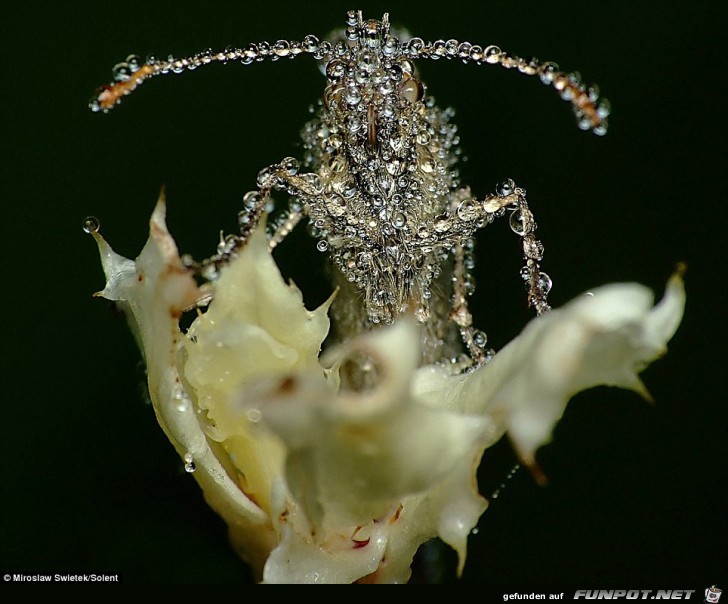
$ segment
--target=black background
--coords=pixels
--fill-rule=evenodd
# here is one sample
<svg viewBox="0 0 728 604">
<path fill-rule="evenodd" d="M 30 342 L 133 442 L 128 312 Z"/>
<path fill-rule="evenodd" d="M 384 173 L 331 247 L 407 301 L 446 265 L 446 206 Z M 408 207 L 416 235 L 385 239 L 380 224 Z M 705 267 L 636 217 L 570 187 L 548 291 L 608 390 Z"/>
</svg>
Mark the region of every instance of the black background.
<svg viewBox="0 0 728 604">
<path fill-rule="evenodd" d="M 2 522 L 0 570 L 13 572 L 112 572 L 127 582 L 244 583 L 251 578 L 227 545 L 224 526 L 208 508 L 144 402 L 139 356 L 123 320 L 90 294 L 104 286 L 94 243 L 80 228 L 86 214 L 99 216 L 104 234 L 118 252 L 134 258 L 146 239 L 147 222 L 161 185 L 167 187 L 169 225 L 182 250 L 202 258 L 213 251 L 220 230 L 233 231 L 241 198 L 262 166 L 301 152 L 297 134 L 322 90 L 323 79 L 310 57 L 273 64 L 215 66 L 149 81 L 110 115 L 91 114 L 86 104 L 94 89 L 109 80 L 111 67 L 129 54 L 186 55 L 207 47 L 326 34 L 343 24 L 347 5 L 339 3 L 144 3 L 19 2 L 2 8 L 2 213 L 4 276 L 2 395 Z M 366 17 L 379 17 L 387 9 L 393 22 L 428 40 L 456 38 L 551 60 L 599 85 L 614 107 L 605 139 L 577 130 L 568 105 L 535 80 L 502 69 L 445 61 L 420 63 L 422 75 L 440 104 L 454 107 L 468 161 L 462 168 L 463 178 L 481 198 L 506 176 L 526 188 L 546 250 L 544 269 L 555 279 L 551 302 L 557 306 L 594 286 L 613 281 L 640 281 L 660 293 L 676 262 L 687 262 L 687 313 L 667 355 L 643 375 L 658 404 L 652 408 L 632 393 L 602 388 L 577 396 L 539 460 L 552 483 L 538 488 L 524 471 L 517 473 L 481 520 L 462 582 L 526 585 L 546 582 L 662 588 L 726 587 L 725 231 L 726 175 L 725 136 L 725 4 L 450 2 L 440 4 L 366 2 Z M 503 220 L 480 234 L 474 312 L 496 349 L 513 337 L 530 317 L 518 273 L 521 262 L 517 240 Z M 302 231 L 281 247 L 279 260 L 304 291 L 310 307 L 329 296 L 322 257 Z M 506 442 L 485 453 L 481 487 L 487 495 L 504 479 L 513 460 Z"/>
</svg>

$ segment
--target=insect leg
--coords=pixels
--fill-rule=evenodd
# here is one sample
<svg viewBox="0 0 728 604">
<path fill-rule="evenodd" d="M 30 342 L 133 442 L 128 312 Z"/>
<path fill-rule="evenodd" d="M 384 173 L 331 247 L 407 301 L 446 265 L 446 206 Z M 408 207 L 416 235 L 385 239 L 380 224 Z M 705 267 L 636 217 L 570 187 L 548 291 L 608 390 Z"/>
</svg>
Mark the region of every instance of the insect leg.
<svg viewBox="0 0 728 604">
<path fill-rule="evenodd" d="M 457 244 L 454 249 L 453 291 L 451 301 L 452 306 L 449 318 L 458 325 L 461 337 L 476 367 L 482 366 L 489 360 L 488 355 L 484 349 L 487 342 L 487 338 L 484 332 L 475 329 L 472 322 L 472 315 L 469 310 L 467 300 L 467 270 L 465 264 L 466 251 L 463 244 Z"/>
<path fill-rule="evenodd" d="M 534 233 L 537 227 L 535 220 L 526 200 L 526 191 L 519 187 L 518 188 L 512 180 L 508 179 L 498 185 L 499 194 L 508 198 L 515 196 L 515 203 L 511 205 L 512 209 L 509 218 L 509 223 L 512 230 L 522 238 L 522 246 L 525 265 L 521 270 L 521 277 L 527 284 L 529 306 L 536 309 L 537 314 L 542 314 L 550 309 L 547 299 L 552 283 L 550 277 L 540 270 L 540 263 L 543 257 L 544 248 L 542 243 L 536 238 Z"/>
</svg>

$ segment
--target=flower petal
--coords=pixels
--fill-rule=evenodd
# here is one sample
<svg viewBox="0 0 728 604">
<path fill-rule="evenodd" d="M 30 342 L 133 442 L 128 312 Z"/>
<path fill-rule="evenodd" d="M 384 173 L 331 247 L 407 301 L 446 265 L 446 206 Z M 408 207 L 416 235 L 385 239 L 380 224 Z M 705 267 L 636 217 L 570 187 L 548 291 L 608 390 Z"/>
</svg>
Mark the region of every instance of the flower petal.
<svg viewBox="0 0 728 604">
<path fill-rule="evenodd" d="M 241 406 L 237 393 L 247 383 L 269 376 L 286 376 L 292 372 L 306 367 L 323 377 L 323 371 L 318 363 L 318 354 L 329 329 L 328 302 L 311 313 L 304 307 L 301 292 L 292 284 L 286 284 L 270 253 L 263 223 L 261 224 L 237 256 L 222 271 L 214 286 L 215 295 L 206 312 L 194 321 L 183 344 L 185 356 L 182 362 L 184 376 L 200 409 L 204 410 L 210 423 L 208 434 L 220 442 L 232 460 L 242 488 L 265 512 L 270 513 L 271 484 L 283 471 L 284 450 L 279 440 L 261 430 L 253 434 L 251 430 L 256 419 Z"/>
<path fill-rule="evenodd" d="M 665 352 L 667 342 L 674 334 L 684 311 L 685 295 L 681 274 L 676 273 L 669 281 L 664 299 L 657 307 L 652 307 L 652 294 L 647 288 L 636 284 L 618 284 L 606 286 L 534 320 L 487 365 L 470 374 L 436 382 L 426 370 L 421 370 L 421 391 L 429 404 L 453 407 L 468 413 L 481 413 L 491 418 L 498 427 L 494 437 L 506 430 L 524 463 L 533 464 L 536 449 L 550 440 L 554 425 L 561 417 L 570 398 L 580 391 L 601 384 L 629 388 L 643 395 L 647 392 L 636 374 Z"/>
<path fill-rule="evenodd" d="M 297 547 L 285 551 L 303 551 L 301 543 L 329 552 L 315 554 L 322 559 L 316 575 L 322 580 L 329 580 L 343 570 L 326 567 L 324 560 L 342 560 L 338 545 L 333 551 L 330 546 L 360 528 L 372 525 L 377 537 L 377 548 L 395 554 L 386 568 L 378 570 L 378 578 L 399 583 L 408 580 L 412 556 L 422 543 L 438 534 L 464 557 L 466 537 L 486 506 L 473 479 L 483 448 L 481 441 L 490 420 L 420 405 L 411 395 L 411 380 L 420 358 L 420 331 L 413 322 L 407 320 L 358 336 L 327 353 L 323 364 L 343 366 L 350 359 L 366 358 L 378 379 L 372 389 L 336 392 L 319 374 L 299 373 L 281 380 L 264 380 L 245 389 L 239 396 L 263 416 L 263 423 L 283 440 L 287 448 L 286 479 L 291 493 L 311 524 L 308 536 L 299 531 Z M 348 551 L 348 566 L 370 553 L 362 551 L 357 556 Z M 273 569 L 269 561 L 265 576 L 280 576 L 280 569 Z M 354 549 L 351 538 L 343 551 Z M 299 560 L 302 569 L 307 567 L 305 560 Z"/>
<path fill-rule="evenodd" d="M 275 540 L 273 529 L 268 518 L 259 507 L 249 500 L 230 477 L 207 438 L 196 416 L 193 403 L 183 389 L 183 379 L 178 373 L 177 358 L 182 337 L 178 324 L 182 312 L 207 293 L 198 288 L 192 276 L 181 263 L 176 246 L 165 225 L 165 199 L 161 195 L 150 220 L 150 236 L 139 257 L 133 261 L 116 254 L 100 234 L 95 234 L 107 280 L 106 288 L 98 295 L 117 302 L 126 314 L 146 361 L 150 396 L 160 425 L 182 458 L 193 463 L 196 470 L 193 475 L 202 488 L 209 504 L 227 521 L 232 533 L 247 544 L 243 555 L 255 566 L 261 567 Z"/>
</svg>

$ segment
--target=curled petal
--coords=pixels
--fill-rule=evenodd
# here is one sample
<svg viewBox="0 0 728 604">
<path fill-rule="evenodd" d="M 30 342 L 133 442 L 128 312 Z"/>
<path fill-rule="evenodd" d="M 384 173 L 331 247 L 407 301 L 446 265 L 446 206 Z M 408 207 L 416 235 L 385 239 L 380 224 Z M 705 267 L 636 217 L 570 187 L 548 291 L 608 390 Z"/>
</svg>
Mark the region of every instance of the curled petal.
<svg viewBox="0 0 728 604">
<path fill-rule="evenodd" d="M 286 477 L 291 493 L 312 524 L 310 542 L 326 550 L 326 540 L 359 527 L 369 527 L 377 538 L 361 548 L 360 556 L 370 555 L 372 547 L 396 554 L 379 572 L 381 580 L 402 581 L 407 579 L 412 556 L 422 542 L 439 535 L 458 550 L 464 561 L 465 539 L 484 509 L 485 501 L 478 495 L 473 477 L 483 448 L 480 440 L 490 420 L 420 405 L 411 395 L 411 380 L 420 358 L 418 327 L 411 321 L 401 321 L 390 327 L 367 333 L 342 345 L 327 354 L 324 364 L 341 366 L 349 360 L 366 358 L 378 378 L 374 387 L 359 391 L 335 391 L 322 377 L 303 373 L 276 380 L 262 381 L 241 392 L 240 397 L 262 414 L 263 424 L 282 439 L 287 450 Z"/>
<path fill-rule="evenodd" d="M 443 380 L 434 380 L 431 368 L 420 370 L 419 387 L 428 404 L 455 407 L 467 413 L 480 413 L 490 417 L 499 428 L 493 436 L 506 431 L 523 461 L 532 466 L 536 449 L 550 440 L 553 427 L 561 417 L 570 398 L 582 390 L 601 384 L 631 389 L 643 395 L 647 393 L 637 374 L 666 351 L 666 343 L 674 334 L 684 311 L 685 293 L 680 273 L 676 273 L 670 280 L 663 300 L 653 308 L 652 295 L 648 288 L 635 284 L 614 284 L 595 290 L 592 295 L 580 297 L 561 309 L 552 311 L 534 320 L 487 365 L 470 374 Z"/>
<path fill-rule="evenodd" d="M 165 225 L 165 200 L 161 195 L 150 220 L 150 236 L 139 257 L 134 262 L 115 253 L 101 235 L 95 234 L 108 284 L 99 295 L 117 302 L 125 312 L 146 361 L 150 395 L 158 421 L 182 459 L 195 471 L 193 475 L 202 488 L 208 503 L 227 521 L 233 535 L 246 544 L 243 554 L 253 565 L 261 567 L 275 541 L 275 535 L 267 515 L 243 493 L 228 473 L 215 448 L 208 440 L 196 416 L 194 403 L 184 389 L 184 379 L 177 369 L 177 359 L 182 338 L 178 322 L 183 311 L 208 294 L 197 287 L 194 279 L 181 263 L 175 244 Z"/>
</svg>

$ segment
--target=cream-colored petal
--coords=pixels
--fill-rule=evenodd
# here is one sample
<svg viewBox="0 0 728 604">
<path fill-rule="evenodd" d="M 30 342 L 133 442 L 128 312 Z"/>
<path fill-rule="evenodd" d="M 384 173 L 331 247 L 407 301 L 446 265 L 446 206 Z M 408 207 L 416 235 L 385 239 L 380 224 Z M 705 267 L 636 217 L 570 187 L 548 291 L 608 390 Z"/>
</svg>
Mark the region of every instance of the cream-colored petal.
<svg viewBox="0 0 728 604">
<path fill-rule="evenodd" d="M 193 403 L 185 392 L 182 378 L 177 371 L 177 359 L 182 335 L 177 324 L 183 311 L 205 295 L 197 286 L 192 276 L 182 265 L 174 242 L 166 229 L 164 197 L 160 197 L 150 220 L 150 237 L 136 262 L 117 255 L 99 234 L 95 234 L 107 279 L 107 286 L 99 295 L 117 302 L 125 312 L 139 343 L 147 365 L 149 391 L 158 421 L 182 459 L 195 464 L 194 477 L 202 488 L 208 503 L 228 522 L 232 533 L 239 534 L 246 543 L 245 556 L 252 564 L 261 567 L 273 545 L 275 537 L 270 521 L 260 508 L 248 499 L 230 477 L 204 433 L 196 416 Z"/>
<path fill-rule="evenodd" d="M 222 269 L 220 277 L 214 284 L 215 295 L 206 312 L 192 323 L 184 342 L 183 372 L 191 394 L 210 422 L 207 432 L 214 439 L 220 441 L 233 462 L 239 483 L 249 497 L 270 514 L 271 485 L 276 478 L 282 475 L 285 452 L 279 439 L 264 431 L 253 431 L 256 417 L 244 408 L 245 403 L 237 394 L 246 384 L 270 376 L 278 379 L 305 367 L 323 377 L 323 371 L 318 363 L 318 354 L 329 327 L 328 302 L 312 313 L 304 307 L 301 293 L 294 285 L 285 283 L 269 251 L 263 224 L 252 235 L 237 257 Z"/>
<path fill-rule="evenodd" d="M 424 369 L 420 375 L 423 384 L 419 387 L 427 404 L 459 409 L 467 413 L 479 413 L 491 418 L 495 426 L 494 439 L 506 429 L 522 460 L 532 464 L 536 449 L 550 440 L 554 425 L 561 418 L 568 400 L 579 391 L 601 384 L 630 388 L 644 395 L 645 390 L 637 375 L 646 365 L 664 353 L 667 341 L 674 335 L 684 310 L 685 295 L 682 279 L 678 273 L 670 279 L 664 299 L 659 305 L 652 307 L 652 293 L 646 288 L 636 284 L 618 284 L 603 287 L 533 321 L 487 365 L 468 375 L 454 377 L 438 382 Z"/>
<path fill-rule="evenodd" d="M 136 262 L 116 254 L 100 235 L 96 235 L 108 284 L 98 295 L 117 301 L 125 311 L 147 362 L 150 392 L 158 420 L 182 458 L 194 461 L 196 478 L 211 506 L 228 522 L 232 543 L 267 583 L 376 581 L 407 582 L 413 555 L 421 544 L 437 535 L 457 551 L 462 571 L 468 535 L 488 503 L 477 493 L 476 472 L 482 452 L 507 431 L 523 461 L 531 464 L 537 447 L 547 442 L 571 395 L 600 383 L 630 388 L 647 395 L 637 373 L 664 352 L 682 317 L 685 295 L 679 274 L 672 278 L 663 301 L 653 308 L 651 293 L 639 285 L 610 285 L 533 321 L 485 367 L 458 377 L 437 366 L 418 367 L 420 333 L 409 319 L 362 335 L 331 350 L 319 363 L 318 354 L 329 327 L 326 304 L 311 313 L 304 308 L 299 289 L 285 283 L 271 257 L 262 224 L 236 258 L 223 268 L 219 280 L 202 290 L 182 264 L 164 221 L 164 202 L 161 198 L 150 221 L 150 238 Z M 183 337 L 177 325 L 182 312 L 213 293 L 213 300 Z M 351 390 L 340 374 L 352 366 L 370 369 L 358 390 Z"/>
<path fill-rule="evenodd" d="M 424 406 L 412 397 L 411 383 L 419 358 L 419 330 L 413 322 L 405 321 L 363 335 L 328 352 L 324 365 L 343 365 L 347 359 L 367 358 L 378 379 L 374 387 L 363 391 L 335 391 L 319 373 L 303 372 L 281 379 L 262 380 L 239 393 L 249 410 L 262 416 L 260 430 L 269 429 L 279 436 L 286 446 L 286 479 L 292 497 L 311 525 L 295 525 L 288 510 L 283 542 L 266 567 L 266 580 L 294 576 L 278 565 L 298 554 L 300 568 L 309 568 L 307 560 L 317 559 L 316 580 L 328 582 L 343 572 L 357 580 L 362 568 L 371 573 L 372 550 L 386 555 L 386 562 L 375 574 L 378 581 L 405 582 L 409 576 L 412 557 L 422 542 L 439 535 L 456 549 L 464 562 L 467 536 L 485 508 L 485 501 L 478 495 L 474 477 L 483 448 L 482 435 L 488 433 L 489 419 Z M 369 526 L 377 538 L 359 549 L 348 536 L 361 527 Z"/>
</svg>

